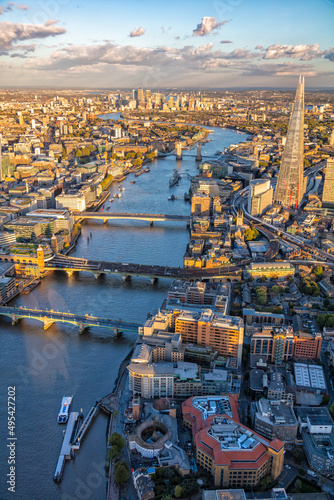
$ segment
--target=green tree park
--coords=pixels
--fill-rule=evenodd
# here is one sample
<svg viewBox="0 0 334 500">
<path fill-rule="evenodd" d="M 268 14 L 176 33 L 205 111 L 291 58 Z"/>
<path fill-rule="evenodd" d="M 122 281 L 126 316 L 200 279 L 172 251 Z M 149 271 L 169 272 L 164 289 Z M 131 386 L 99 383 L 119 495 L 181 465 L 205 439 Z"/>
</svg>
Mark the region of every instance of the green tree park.
<svg viewBox="0 0 334 500">
<path fill-rule="evenodd" d="M 255 228 L 247 228 L 245 232 L 245 240 L 247 241 L 251 241 L 256 240 L 259 236 L 259 231 Z"/>
</svg>

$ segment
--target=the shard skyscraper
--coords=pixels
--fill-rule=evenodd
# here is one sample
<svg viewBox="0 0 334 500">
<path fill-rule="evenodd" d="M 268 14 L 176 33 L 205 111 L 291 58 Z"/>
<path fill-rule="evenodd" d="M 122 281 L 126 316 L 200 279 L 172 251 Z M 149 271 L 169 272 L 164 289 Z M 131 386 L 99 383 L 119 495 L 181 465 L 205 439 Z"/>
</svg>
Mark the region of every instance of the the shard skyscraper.
<svg viewBox="0 0 334 500">
<path fill-rule="evenodd" d="M 299 80 L 288 129 L 287 137 L 280 168 L 275 192 L 274 201 L 279 204 L 287 208 L 295 209 L 299 207 L 305 192 L 306 182 L 304 178 L 304 77 L 300 77 Z"/>
</svg>

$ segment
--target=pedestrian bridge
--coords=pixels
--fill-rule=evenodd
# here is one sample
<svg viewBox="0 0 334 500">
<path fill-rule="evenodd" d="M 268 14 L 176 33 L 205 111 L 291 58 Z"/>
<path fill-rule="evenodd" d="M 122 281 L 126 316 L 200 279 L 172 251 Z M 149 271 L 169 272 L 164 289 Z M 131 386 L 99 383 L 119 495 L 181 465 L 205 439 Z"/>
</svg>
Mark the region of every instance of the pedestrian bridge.
<svg viewBox="0 0 334 500">
<path fill-rule="evenodd" d="M 47 310 L 31 309 L 23 307 L 16 307 L 0 306 L 0 316 L 5 316 L 11 319 L 13 325 L 22 319 L 33 319 L 43 322 L 44 326 L 44 330 L 48 329 L 51 325 L 58 322 L 71 324 L 79 327 L 79 333 L 83 333 L 85 329 L 92 327 L 105 328 L 113 332 L 113 337 L 117 337 L 121 331 L 126 331 L 138 333 L 138 328 L 142 325 L 122 321 L 122 319 L 116 320 L 109 319 L 91 316 L 87 314 L 83 315 L 78 315 L 67 312 L 62 312 L 51 310 L 53 309 Z"/>
</svg>

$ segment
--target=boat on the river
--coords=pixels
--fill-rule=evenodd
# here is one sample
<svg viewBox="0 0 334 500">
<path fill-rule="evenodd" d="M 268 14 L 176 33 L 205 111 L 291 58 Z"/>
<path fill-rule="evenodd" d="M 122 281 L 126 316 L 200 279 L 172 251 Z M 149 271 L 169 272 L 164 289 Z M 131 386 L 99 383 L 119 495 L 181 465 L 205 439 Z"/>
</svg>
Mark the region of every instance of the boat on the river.
<svg viewBox="0 0 334 500">
<path fill-rule="evenodd" d="M 27 294 L 39 285 L 41 282 L 40 280 L 36 280 L 34 281 L 24 288 L 22 292 L 23 294 Z"/>
<path fill-rule="evenodd" d="M 135 182 L 136 181 L 132 180 L 131 179 L 130 184 L 135 184 Z"/>
<path fill-rule="evenodd" d="M 170 201 L 174 201 L 175 199 L 175 195 L 173 194 L 167 199 Z"/>
<path fill-rule="evenodd" d="M 177 183 L 181 178 L 180 174 L 179 173 L 176 169 L 174 169 L 170 178 L 169 183 L 169 187 L 171 187 Z"/>
<path fill-rule="evenodd" d="M 61 407 L 58 416 L 58 423 L 66 423 L 68 419 L 70 411 L 71 404 L 73 399 L 73 396 L 69 396 L 67 397 L 63 397 L 62 400 Z"/>
<path fill-rule="evenodd" d="M 150 171 L 150 167 L 149 169 L 148 167 L 144 169 L 145 174 L 146 173 L 149 173 Z"/>
</svg>

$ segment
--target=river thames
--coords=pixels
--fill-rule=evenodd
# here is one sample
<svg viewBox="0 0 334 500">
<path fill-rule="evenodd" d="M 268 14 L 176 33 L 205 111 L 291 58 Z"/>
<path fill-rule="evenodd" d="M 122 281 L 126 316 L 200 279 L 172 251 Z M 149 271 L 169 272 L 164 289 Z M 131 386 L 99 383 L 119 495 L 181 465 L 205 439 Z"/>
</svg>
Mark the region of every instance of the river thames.
<svg viewBox="0 0 334 500">
<path fill-rule="evenodd" d="M 4 500 L 8 498 L 36 500 L 105 499 L 106 483 L 103 470 L 106 453 L 106 433 L 107 417 L 98 415 L 74 460 L 67 462 L 62 482 L 58 486 L 52 479 L 61 446 L 64 427 L 56 423 L 61 401 L 63 395 L 74 395 L 72 410 L 87 413 L 96 400 L 112 391 L 120 364 L 132 347 L 136 337 L 132 334 L 125 334 L 116 341 L 111 340 L 106 330 L 92 329 L 80 336 L 75 327 L 56 324 L 45 332 L 41 323 L 24 320 L 12 327 L 9 320 L 0 318 L 0 340 L 2 375 L 0 402 L 2 408 L 0 425 L 1 445 L 0 455 L 1 471 L 0 498 Z M 137 278 L 124 282 L 120 277 L 102 276 L 96 280 L 92 274 L 78 273 L 70 277 L 60 271 L 49 274 L 30 294 L 16 298 L 11 304 L 85 314 L 140 323 L 144 322 L 148 314 L 159 308 L 170 285 L 170 280 L 160 280 L 152 286 L 148 278 Z M 182 266 L 184 253 L 189 242 L 189 233 L 185 223 L 157 223 L 151 228 L 147 222 L 109 222 L 89 221 L 82 224 L 82 233 L 73 256 L 97 260 Z M 151 171 L 135 178 L 133 173 L 123 181 L 122 198 L 106 202 L 105 211 L 110 205 L 110 211 L 123 212 L 159 213 L 189 215 L 191 205 L 183 200 L 183 194 L 189 189 L 190 181 L 187 175 L 195 175 L 198 170 L 195 158 L 185 156 L 197 154 L 196 149 L 186 152 L 183 161 L 176 161 L 174 156 L 155 160 L 149 166 Z M 6 411 L 8 386 L 16 386 L 16 491 L 14 495 L 7 490 L 6 475 L 9 471 L 6 441 L 8 436 Z M 213 128 L 214 132 L 207 137 L 212 140 L 202 146 L 202 155 L 212 155 L 230 145 L 246 140 L 247 136 L 228 129 Z M 178 186 L 169 187 L 169 179 L 175 167 L 183 174 Z M 119 192 L 119 184 L 111 184 L 110 191 L 112 195 Z M 167 200 L 172 193 L 181 199 Z"/>
</svg>

